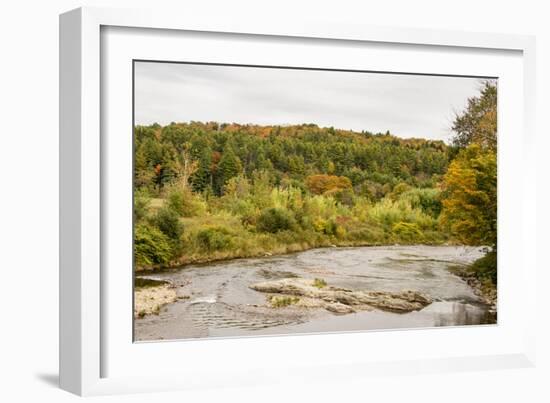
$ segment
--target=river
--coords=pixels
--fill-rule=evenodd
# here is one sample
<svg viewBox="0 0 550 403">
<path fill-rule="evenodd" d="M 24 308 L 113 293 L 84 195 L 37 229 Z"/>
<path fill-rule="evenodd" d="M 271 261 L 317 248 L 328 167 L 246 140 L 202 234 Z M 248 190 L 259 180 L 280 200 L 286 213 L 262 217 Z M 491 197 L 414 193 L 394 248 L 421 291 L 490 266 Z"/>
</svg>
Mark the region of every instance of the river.
<svg viewBox="0 0 550 403">
<path fill-rule="evenodd" d="M 452 266 L 469 264 L 483 255 L 481 248 L 458 246 L 416 246 L 357 247 L 349 248 L 322 248 L 288 255 L 234 260 L 203 265 L 193 265 L 143 276 L 152 279 L 168 281 L 174 285 L 180 298 L 177 302 L 164 306 L 158 315 L 147 316 L 134 322 L 135 341 L 217 337 L 223 337 L 328 332 L 490 324 L 495 322 L 486 304 L 482 303 L 465 281 L 448 271 Z M 266 295 L 248 288 L 252 284 L 272 279 L 295 276 L 308 279 L 323 278 L 329 285 L 360 291 L 388 291 L 415 290 L 430 296 L 435 301 L 421 310 L 408 313 L 394 313 L 375 310 L 340 315 L 329 312 L 324 309 L 295 307 L 273 308 L 266 304 Z"/>
</svg>

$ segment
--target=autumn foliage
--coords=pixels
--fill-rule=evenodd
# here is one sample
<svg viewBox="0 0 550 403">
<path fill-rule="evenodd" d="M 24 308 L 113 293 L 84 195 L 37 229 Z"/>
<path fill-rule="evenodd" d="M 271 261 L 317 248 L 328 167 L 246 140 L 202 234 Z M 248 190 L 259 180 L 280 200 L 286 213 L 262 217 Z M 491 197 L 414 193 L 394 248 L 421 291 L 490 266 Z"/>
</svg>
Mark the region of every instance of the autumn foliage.
<svg viewBox="0 0 550 403">
<path fill-rule="evenodd" d="M 174 123 L 167 125 L 137 126 L 134 131 L 135 259 L 137 267 L 160 267 L 172 264 L 292 252 L 320 246 L 337 245 L 440 244 L 445 242 L 490 247 L 496 251 L 497 237 L 497 87 L 489 82 L 481 85 L 479 95 L 468 100 L 466 107 L 454 120 L 452 144 L 426 139 L 403 139 L 388 133 L 355 132 L 310 124 L 279 126 L 244 125 L 235 123 L 201 122 Z M 488 260 L 490 279 L 496 279 L 496 259 Z"/>
<path fill-rule="evenodd" d="M 456 134 L 452 142 L 459 150 L 455 158 L 450 164 L 441 184 L 442 188 L 442 211 L 440 217 L 441 224 L 451 235 L 462 243 L 470 245 L 482 245 L 490 247 L 490 252 L 471 266 L 470 270 L 474 276 L 483 281 L 489 281 L 495 285 L 497 281 L 497 88 L 495 84 L 485 82 L 479 96 L 469 99 L 467 109 L 455 118 L 453 129 Z"/>
<path fill-rule="evenodd" d="M 444 197 L 442 201 L 443 209 L 441 216 L 441 222 L 449 228 L 452 234 L 458 238 L 462 243 L 472 245 L 486 245 L 491 246 L 496 245 L 497 237 L 497 167 L 496 154 L 491 152 L 484 152 L 480 146 L 474 143 L 462 150 L 450 165 L 443 182 L 443 193 Z"/>
<path fill-rule="evenodd" d="M 306 186 L 310 192 L 319 195 L 337 190 L 343 190 L 352 188 L 352 184 L 350 179 L 346 177 L 342 176 L 328 175 L 320 174 L 318 175 L 312 175 L 307 177 L 305 181 Z"/>
</svg>

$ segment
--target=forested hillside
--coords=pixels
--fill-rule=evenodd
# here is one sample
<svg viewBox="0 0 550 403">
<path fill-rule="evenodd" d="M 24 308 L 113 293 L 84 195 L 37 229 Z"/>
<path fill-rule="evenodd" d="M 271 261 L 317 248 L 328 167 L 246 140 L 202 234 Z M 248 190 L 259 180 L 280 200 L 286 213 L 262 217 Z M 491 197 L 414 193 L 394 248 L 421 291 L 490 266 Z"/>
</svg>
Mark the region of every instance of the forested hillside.
<svg viewBox="0 0 550 403">
<path fill-rule="evenodd" d="M 320 128 L 313 124 L 306 124 L 298 126 L 262 126 L 192 122 L 178 124 L 174 123 L 165 127 L 156 126 L 138 126 L 135 131 L 135 150 L 136 186 L 157 195 L 163 188 L 182 176 L 186 159 L 198 163 L 188 181 L 195 192 L 205 192 L 219 196 L 224 194 L 224 187 L 230 179 L 239 175 L 250 180 L 260 171 L 268 172 L 276 186 L 284 184 L 304 189 L 304 181 L 309 176 L 319 174 L 345 176 L 351 181 L 356 194 L 377 200 L 384 196 L 397 184 L 401 182 L 420 187 L 433 187 L 437 180 L 434 176 L 443 174 L 447 168 L 449 157 L 448 147 L 442 142 L 419 139 L 403 139 L 387 134 L 358 133 L 330 128 Z"/>
<path fill-rule="evenodd" d="M 387 133 L 356 132 L 307 124 L 288 126 L 264 126 L 211 122 L 174 123 L 167 125 L 137 126 L 134 131 L 135 257 L 137 268 L 157 267 L 181 263 L 290 252 L 318 246 L 428 243 L 433 244 L 446 242 L 496 245 L 496 87 L 486 84 L 477 98 L 472 99 L 467 110 L 456 118 L 454 129 L 457 134 L 452 145 L 424 139 L 403 139 Z M 495 216 L 489 215 L 494 202 Z M 494 229 L 494 239 L 486 234 Z"/>
</svg>

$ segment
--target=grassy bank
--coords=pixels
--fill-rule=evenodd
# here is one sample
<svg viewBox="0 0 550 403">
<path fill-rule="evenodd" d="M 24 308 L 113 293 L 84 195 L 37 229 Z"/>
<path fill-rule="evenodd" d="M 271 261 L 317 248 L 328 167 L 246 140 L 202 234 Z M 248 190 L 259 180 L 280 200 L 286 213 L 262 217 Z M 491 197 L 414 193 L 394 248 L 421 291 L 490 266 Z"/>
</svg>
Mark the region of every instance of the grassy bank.
<svg viewBox="0 0 550 403">
<path fill-rule="evenodd" d="M 408 244 L 440 244 L 449 242 L 449 238 L 440 228 L 437 216 L 437 192 L 433 189 L 409 189 L 398 194 L 393 194 L 377 202 L 351 195 L 345 203 L 332 195 L 314 195 L 292 187 L 267 187 L 257 182 L 249 183 L 245 178 L 236 178 L 234 189 L 230 189 L 221 197 L 207 196 L 184 189 L 173 188 L 162 198 L 151 199 L 143 195 L 136 196 L 136 242 L 135 247 L 136 271 L 148 270 L 192 263 L 200 263 L 238 258 L 285 254 L 319 247 L 338 246 L 358 246 Z"/>
</svg>

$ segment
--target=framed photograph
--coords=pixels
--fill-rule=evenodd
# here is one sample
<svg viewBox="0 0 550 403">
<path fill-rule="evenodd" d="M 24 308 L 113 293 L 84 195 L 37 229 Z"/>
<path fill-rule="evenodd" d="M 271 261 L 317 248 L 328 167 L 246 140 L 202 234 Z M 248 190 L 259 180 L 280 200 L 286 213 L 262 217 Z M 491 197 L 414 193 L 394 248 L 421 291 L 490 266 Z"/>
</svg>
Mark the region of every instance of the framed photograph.
<svg viewBox="0 0 550 403">
<path fill-rule="evenodd" d="M 60 19 L 60 245 L 60 381 L 63 388 L 81 395 L 246 385 L 293 380 L 297 376 L 330 382 L 336 376 L 429 372 L 530 366 L 534 359 L 534 252 L 534 203 L 524 191 L 533 179 L 534 39 L 526 36 L 380 28 L 331 24 L 205 20 L 152 12 L 87 8 L 64 13 Z"/>
</svg>

